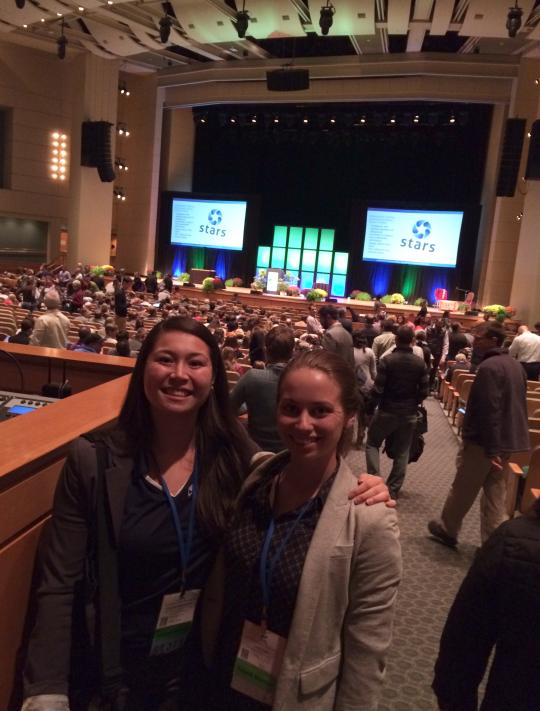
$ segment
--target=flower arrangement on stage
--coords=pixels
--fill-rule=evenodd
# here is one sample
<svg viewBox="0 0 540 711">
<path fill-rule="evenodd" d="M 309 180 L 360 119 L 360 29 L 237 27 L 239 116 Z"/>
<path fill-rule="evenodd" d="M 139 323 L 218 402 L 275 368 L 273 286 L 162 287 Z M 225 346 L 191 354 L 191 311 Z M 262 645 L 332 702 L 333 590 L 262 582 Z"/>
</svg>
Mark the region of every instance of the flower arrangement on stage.
<svg viewBox="0 0 540 711">
<path fill-rule="evenodd" d="M 179 277 L 179 280 L 181 283 L 182 284 L 190 282 L 190 274 L 185 272 L 183 273 L 181 273 Z"/>
<path fill-rule="evenodd" d="M 296 286 L 292 285 L 287 287 L 286 292 L 287 296 L 292 296 L 296 297 L 300 296 L 300 289 Z"/>
<path fill-rule="evenodd" d="M 511 318 L 515 315 L 516 311 L 514 307 L 510 306 L 504 306 L 497 304 L 489 305 L 483 308 L 483 313 L 492 318 L 494 318 L 499 321 L 504 321 L 505 318 Z"/>
<path fill-rule="evenodd" d="M 403 304 L 406 302 L 405 298 L 402 294 L 398 293 L 388 294 L 381 298 L 381 302 L 385 304 Z"/>
<path fill-rule="evenodd" d="M 230 278 L 225 281 L 225 286 L 228 287 L 242 287 L 243 285 L 243 280 L 239 277 L 232 277 L 234 278 Z"/>
<path fill-rule="evenodd" d="M 317 288 L 313 288 L 311 289 L 304 289 L 302 292 L 307 300 L 312 301 L 321 301 L 325 299 L 328 295 L 328 294 L 325 290 Z"/>
<path fill-rule="evenodd" d="M 361 301 L 370 301 L 372 300 L 372 296 L 367 292 L 358 290 L 353 290 L 350 295 L 349 298 Z"/>
<path fill-rule="evenodd" d="M 415 298 L 414 305 L 416 306 L 423 307 L 421 306 L 427 305 L 427 299 L 424 297 L 420 297 L 416 299 Z"/>
<path fill-rule="evenodd" d="M 90 272 L 92 276 L 114 276 L 115 270 L 113 266 L 109 265 L 102 265 L 100 266 L 95 266 L 91 267 Z"/>
<path fill-rule="evenodd" d="M 266 286 L 267 274 L 265 269 L 261 269 L 254 278 L 251 284 L 251 289 L 257 291 L 263 291 Z"/>
<path fill-rule="evenodd" d="M 202 282 L 202 290 L 208 293 L 217 290 L 224 288 L 224 283 L 221 278 L 217 277 L 206 277 Z"/>
</svg>

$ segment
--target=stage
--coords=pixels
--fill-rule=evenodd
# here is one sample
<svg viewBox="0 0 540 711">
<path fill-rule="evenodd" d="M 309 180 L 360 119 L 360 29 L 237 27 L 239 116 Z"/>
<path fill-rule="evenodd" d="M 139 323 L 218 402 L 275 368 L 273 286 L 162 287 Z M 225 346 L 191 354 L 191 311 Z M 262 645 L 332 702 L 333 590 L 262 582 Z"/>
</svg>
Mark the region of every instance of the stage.
<svg viewBox="0 0 540 711">
<path fill-rule="evenodd" d="M 231 301 L 258 309 L 275 309 L 281 311 L 286 310 L 300 315 L 307 312 L 309 306 L 314 305 L 319 307 L 325 303 L 308 301 L 304 296 L 295 297 L 279 294 L 251 293 L 251 289 L 240 287 L 229 287 L 211 292 L 204 292 L 201 286 L 182 286 L 182 293 L 195 298 L 207 298 L 213 301 Z M 361 301 L 354 299 L 336 297 L 335 304 L 349 308 L 360 315 L 375 315 L 374 301 Z M 465 329 L 469 330 L 484 320 L 483 314 L 475 315 L 466 315 L 457 310 L 450 312 L 450 318 L 454 321 L 459 321 Z M 417 314 L 421 307 L 409 304 L 385 304 L 386 313 L 390 316 Z M 434 307 L 428 307 L 428 313 L 433 317 L 437 318 L 442 316 L 444 310 Z M 519 321 L 507 319 L 504 325 L 512 330 L 519 325 Z"/>
</svg>

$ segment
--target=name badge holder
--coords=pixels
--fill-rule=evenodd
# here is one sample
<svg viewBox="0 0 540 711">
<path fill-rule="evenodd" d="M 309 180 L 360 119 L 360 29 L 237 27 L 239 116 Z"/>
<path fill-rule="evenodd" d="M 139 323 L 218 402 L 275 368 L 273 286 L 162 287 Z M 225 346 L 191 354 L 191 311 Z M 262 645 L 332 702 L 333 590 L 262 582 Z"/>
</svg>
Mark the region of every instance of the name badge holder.
<svg viewBox="0 0 540 711">
<path fill-rule="evenodd" d="M 263 602 L 262 618 L 259 626 L 245 619 L 241 639 L 234 666 L 231 688 L 257 701 L 272 706 L 278 679 L 286 647 L 287 639 L 269 630 L 267 626 L 267 619 L 270 600 L 272 579 L 275 568 L 297 526 L 313 502 L 310 498 L 302 507 L 273 557 L 269 560 L 269 549 L 275 529 L 275 521 L 273 516 L 267 530 L 261 553 L 259 571 Z"/>
<path fill-rule="evenodd" d="M 182 569 L 181 588 L 180 593 L 172 593 L 164 595 L 152 641 L 150 656 L 156 656 L 176 651 L 182 647 L 191 627 L 197 603 L 201 590 L 186 590 L 186 577 L 191 554 L 195 524 L 197 495 L 198 491 L 198 470 L 196 462 L 192 476 L 192 491 L 188 526 L 187 541 L 185 540 L 175 502 L 164 479 L 160 475 L 160 483 L 170 508 L 175 530 L 180 556 Z"/>
</svg>

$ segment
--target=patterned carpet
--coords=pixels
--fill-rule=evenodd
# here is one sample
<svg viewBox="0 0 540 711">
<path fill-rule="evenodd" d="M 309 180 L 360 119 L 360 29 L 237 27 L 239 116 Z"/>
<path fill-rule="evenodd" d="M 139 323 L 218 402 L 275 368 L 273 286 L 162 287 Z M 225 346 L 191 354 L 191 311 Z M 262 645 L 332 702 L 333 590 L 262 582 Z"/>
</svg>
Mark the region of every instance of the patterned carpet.
<svg viewBox="0 0 540 711">
<path fill-rule="evenodd" d="M 386 678 L 379 711 L 433 711 L 438 708 L 431 687 L 434 663 L 437 655 L 440 636 L 450 605 L 480 543 L 479 530 L 479 515 L 477 502 L 465 519 L 457 552 L 449 549 L 431 539 L 426 528 L 428 520 L 438 516 L 454 476 L 454 466 L 458 442 L 437 400 L 429 398 L 425 404 L 428 412 L 429 424 L 424 453 L 417 463 L 409 465 L 405 482 L 401 491 L 398 508 L 404 567 L 404 573 L 399 592 L 393 642 L 389 656 Z M 365 452 L 354 450 L 347 458 L 356 471 L 358 467 L 365 471 Z M 386 477 L 391 467 L 391 461 L 381 454 L 382 475 Z"/>
</svg>

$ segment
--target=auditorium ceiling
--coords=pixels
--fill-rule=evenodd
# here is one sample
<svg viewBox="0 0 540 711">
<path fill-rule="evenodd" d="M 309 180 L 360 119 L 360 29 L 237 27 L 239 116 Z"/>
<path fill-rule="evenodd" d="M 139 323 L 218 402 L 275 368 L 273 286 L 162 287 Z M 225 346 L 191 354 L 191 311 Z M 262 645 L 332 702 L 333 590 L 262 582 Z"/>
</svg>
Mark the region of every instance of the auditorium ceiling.
<svg viewBox="0 0 540 711">
<path fill-rule="evenodd" d="M 63 34 L 67 40 L 66 53 L 88 51 L 103 57 L 122 60 L 122 70 L 137 72 L 152 72 L 211 62 L 253 65 L 253 61 L 295 63 L 332 62 L 337 57 L 370 57 L 392 55 L 400 57 L 417 56 L 480 54 L 486 56 L 540 56 L 540 0 L 517 0 L 516 5 L 522 10 L 521 25 L 515 37 L 508 37 L 507 15 L 515 0 L 330 0 L 198 0 L 13 0 L 0 0 L 0 39 L 56 52 L 58 38 Z M 243 8 L 249 13 L 245 38 L 240 38 L 234 20 Z M 332 22 L 325 36 L 320 28 L 321 7 L 328 7 Z M 169 28 L 167 41 L 162 43 L 163 17 Z"/>
</svg>

